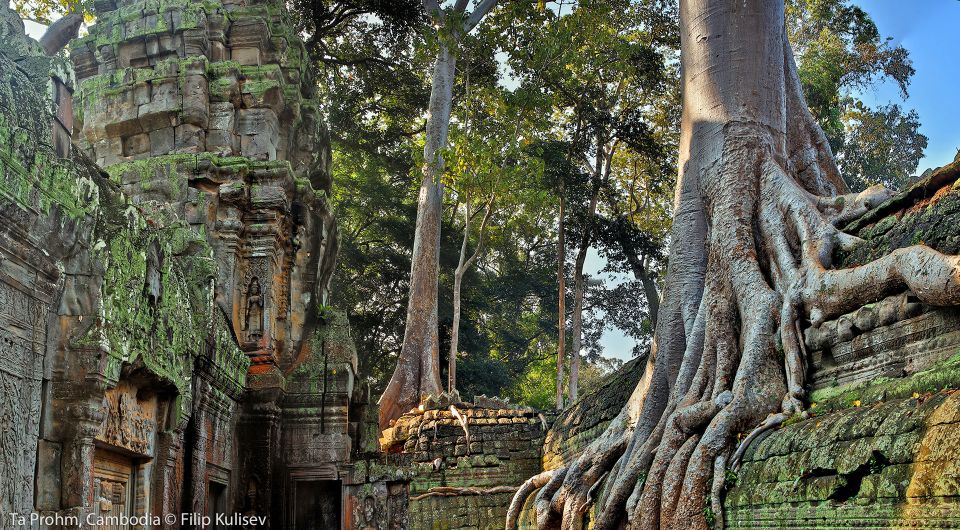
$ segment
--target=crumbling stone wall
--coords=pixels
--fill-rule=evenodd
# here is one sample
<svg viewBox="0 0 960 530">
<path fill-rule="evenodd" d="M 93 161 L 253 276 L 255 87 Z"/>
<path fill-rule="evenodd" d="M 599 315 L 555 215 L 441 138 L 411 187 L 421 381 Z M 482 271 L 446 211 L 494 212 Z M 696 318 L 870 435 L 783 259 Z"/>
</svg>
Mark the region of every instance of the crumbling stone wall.
<svg viewBox="0 0 960 530">
<path fill-rule="evenodd" d="M 330 187 L 329 144 L 318 111 L 315 86 L 304 48 L 280 2 L 214 2 L 122 0 L 97 2 L 97 23 L 87 36 L 71 43 L 71 56 L 77 67 L 77 143 L 136 201 L 155 201 L 170 205 L 182 218 L 205 233 L 217 257 L 217 303 L 228 317 L 239 343 L 256 364 L 255 375 L 268 373 L 274 378 L 295 364 L 309 336 L 330 279 L 337 246 L 336 227 L 327 201 Z"/>
<path fill-rule="evenodd" d="M 861 308 L 848 314 L 805 330 L 805 342 L 811 357 L 813 389 L 868 381 L 877 377 L 903 377 L 925 369 L 955 353 L 960 347 L 960 308 L 933 307 L 918 303 L 911 293 L 904 292 Z M 849 252 L 838 251 L 837 261 L 845 267 L 852 267 L 876 259 L 897 249 L 917 244 L 925 244 L 947 254 L 960 254 L 960 225 L 956 222 L 960 214 L 960 190 L 956 184 L 960 173 L 960 163 L 956 162 L 938 170 L 848 225 L 846 230 L 864 240 Z"/>
<path fill-rule="evenodd" d="M 471 403 L 461 401 L 457 395 L 443 394 L 425 401 L 421 408 L 410 411 L 385 430 L 381 439 L 381 448 L 389 454 L 403 456 L 402 466 L 394 466 L 393 480 L 401 479 L 409 483 L 409 502 L 404 529 L 484 529 L 502 527 L 512 495 L 526 479 L 541 470 L 541 449 L 548 419 L 534 409 L 517 407 L 497 399 L 478 397 Z"/>
<path fill-rule="evenodd" d="M 97 23 L 71 46 L 72 65 L 64 59 L 45 57 L 4 2 L 0 14 L 0 295 L 0 324 L 4 371 L 0 376 L 0 408 L 14 429 L 4 429 L 0 446 L 0 488 L 5 512 L 40 512 L 83 517 L 88 513 L 171 514 L 218 511 L 269 517 L 266 527 L 295 526 L 298 485 L 308 492 L 318 479 L 339 485 L 360 429 L 351 399 L 363 393 L 355 383 L 356 355 L 345 318 L 323 309 L 337 250 L 337 229 L 328 201 L 330 187 L 329 148 L 303 46 L 279 2 L 108 1 L 96 1 Z"/>
<path fill-rule="evenodd" d="M 960 337 L 958 308 L 925 306 L 906 291 L 805 331 L 805 342 L 811 354 L 811 413 L 814 417 L 774 431 L 747 450 L 741 470 L 732 478 L 726 503 L 729 528 L 951 528 L 960 526 L 960 513 L 954 500 L 960 495 L 957 466 L 960 431 Z M 922 243 L 949 254 L 959 253 L 960 164 L 954 163 L 938 170 L 848 225 L 846 229 L 864 240 L 850 252 L 836 256 L 845 267 L 859 265 L 901 247 Z"/>
<path fill-rule="evenodd" d="M 3 3 L 0 7 L 0 367 L 0 416 L 4 426 L 0 431 L 0 510 L 4 513 L 33 513 L 35 501 L 34 475 L 39 439 L 45 373 L 44 364 L 48 334 L 47 321 L 56 304 L 60 274 L 54 256 L 47 253 L 49 231 L 63 229 L 70 235 L 77 230 L 50 218 L 49 214 L 57 209 L 64 218 L 83 215 L 84 182 L 91 182 L 90 168 L 57 158 L 51 136 L 52 102 L 45 97 L 51 83 L 51 74 L 57 72 L 65 84 L 73 83 L 67 65 L 41 59 L 38 46 L 24 37 L 23 23 Z M 12 528 L 7 515 L 0 523 L 0 529 Z"/>
</svg>

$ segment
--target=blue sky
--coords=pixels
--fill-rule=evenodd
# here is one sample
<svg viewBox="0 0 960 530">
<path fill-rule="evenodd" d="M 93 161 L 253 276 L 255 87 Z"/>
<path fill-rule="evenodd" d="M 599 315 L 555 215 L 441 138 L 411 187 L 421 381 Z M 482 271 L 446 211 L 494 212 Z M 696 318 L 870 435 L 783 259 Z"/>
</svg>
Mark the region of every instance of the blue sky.
<svg viewBox="0 0 960 530">
<path fill-rule="evenodd" d="M 903 45 L 910 53 L 916 73 L 909 88 L 909 99 L 903 104 L 905 108 L 915 108 L 920 116 L 921 130 L 929 139 L 928 147 L 920 164 L 920 172 L 929 167 L 942 166 L 952 161 L 960 144 L 960 94 L 956 91 L 960 83 L 960 57 L 957 32 L 960 28 L 960 0 L 862 0 L 857 3 L 873 17 L 882 35 L 892 37 L 894 43 Z M 888 83 L 876 90 L 868 90 L 860 96 L 870 104 L 900 102 L 897 88 Z"/>
</svg>

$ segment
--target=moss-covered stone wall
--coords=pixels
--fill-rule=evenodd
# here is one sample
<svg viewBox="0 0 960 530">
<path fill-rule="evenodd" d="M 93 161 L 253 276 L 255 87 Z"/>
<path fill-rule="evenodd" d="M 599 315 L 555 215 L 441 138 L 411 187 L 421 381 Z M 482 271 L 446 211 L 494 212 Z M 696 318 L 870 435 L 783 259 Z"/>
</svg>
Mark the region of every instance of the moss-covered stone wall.
<svg viewBox="0 0 960 530">
<path fill-rule="evenodd" d="M 52 512 L 80 516 L 102 509 L 97 451 L 113 451 L 143 459 L 138 472 L 145 487 L 136 495 L 135 514 L 179 506 L 183 475 L 195 447 L 184 447 L 184 435 L 201 404 L 219 398 L 218 411 L 200 431 L 228 423 L 245 384 L 249 359 L 238 349 L 214 304 L 214 254 L 205 237 L 164 202 L 133 200 L 84 154 L 61 142 L 75 85 L 70 63 L 61 57 L 45 57 L 35 42 L 24 35 L 22 22 L 4 6 L 0 11 L 0 212 L 0 299 L 0 326 L 14 348 L 4 348 L 0 415 L 8 419 L 17 435 L 0 445 L 22 455 L 16 459 L 1 458 L 0 481 L 6 513 Z M 230 443 L 209 447 L 223 469 L 234 465 Z M 208 377 L 205 389 L 193 383 L 200 372 Z"/>
<path fill-rule="evenodd" d="M 556 469 L 571 462 L 587 445 L 603 432 L 612 420 L 617 416 L 642 377 L 647 359 L 645 355 L 628 362 L 619 370 L 613 374 L 596 390 L 583 396 L 575 403 L 558 415 L 552 423 L 545 437 L 543 453 L 543 466 L 545 470 Z"/>
<path fill-rule="evenodd" d="M 726 495 L 727 528 L 952 528 L 960 525 L 960 508 L 955 501 L 960 494 L 960 392 L 959 356 L 908 379 L 877 381 L 841 392 L 821 393 L 814 397 L 825 399 L 812 409 L 816 416 L 770 433 L 747 449 L 742 467 L 729 481 L 733 487 Z"/>
</svg>

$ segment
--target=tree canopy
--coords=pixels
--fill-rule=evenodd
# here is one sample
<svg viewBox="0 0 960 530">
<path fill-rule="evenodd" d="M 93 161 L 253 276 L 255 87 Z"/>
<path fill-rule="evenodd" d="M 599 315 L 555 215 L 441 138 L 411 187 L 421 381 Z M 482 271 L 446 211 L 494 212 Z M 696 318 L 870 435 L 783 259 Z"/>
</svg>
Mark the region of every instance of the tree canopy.
<svg viewBox="0 0 960 530">
<path fill-rule="evenodd" d="M 582 352 L 587 365 L 610 369 L 609 358 L 640 354 L 650 343 L 657 313 L 646 300 L 657 300 L 666 268 L 679 136 L 679 41 L 675 1 L 626 0 L 611 2 L 505 2 L 463 42 L 453 94 L 439 269 L 439 330 L 442 366 L 446 367 L 452 325 L 454 280 L 461 248 L 477 249 L 485 202 L 495 193 L 497 205 L 484 231 L 483 252 L 463 275 L 457 386 L 465 394 L 499 394 L 539 406 L 548 406 L 553 391 L 536 390 L 556 376 L 557 319 L 556 266 L 557 216 L 561 198 L 565 200 L 567 344 L 571 344 L 577 253 L 586 237 L 595 274 L 584 273 Z M 337 204 L 346 240 L 336 281 L 337 303 L 348 309 L 363 355 L 364 372 L 379 389 L 392 370 L 402 341 L 416 203 L 418 163 L 429 91 L 432 38 L 420 3 L 392 4 L 389 13 L 378 2 L 310 4 L 343 25 L 318 37 L 318 65 L 326 72 L 324 90 L 334 140 Z M 906 94 L 913 71 L 907 51 L 883 38 L 866 12 L 845 0 L 791 0 L 786 4 L 787 28 L 798 58 L 800 77 L 812 113 L 827 133 L 850 186 L 859 190 L 877 182 L 896 188 L 906 183 L 925 147 L 917 117 L 897 104 L 871 109 L 854 97 L 858 91 L 890 79 Z M 601 338 L 615 326 L 636 344 L 632 351 L 603 351 Z M 609 175 L 595 178 L 598 155 L 609 155 Z M 468 203 L 472 222 L 464 238 L 464 216 Z M 591 214 L 590 197 L 598 198 Z"/>
<path fill-rule="evenodd" d="M 476 257 L 461 271 L 457 341 L 458 387 L 464 394 L 498 394 L 538 406 L 550 405 L 557 368 L 556 353 L 560 334 L 584 356 L 584 372 L 606 372 L 619 360 L 643 352 L 651 342 L 668 262 L 680 129 L 678 2 L 670 0 L 554 1 L 502 1 L 477 27 L 459 37 L 445 160 L 438 268 L 438 331 L 443 370 L 451 347 L 457 266 L 476 251 Z M 295 0 L 288 5 L 318 72 L 318 90 L 331 134 L 335 177 L 333 196 L 343 240 L 332 301 L 347 311 L 359 347 L 361 371 L 377 393 L 383 389 L 400 353 L 406 321 L 420 175 L 436 53 L 445 38 L 427 4 L 419 0 Z M 905 101 L 914 72 L 908 51 L 881 34 L 867 12 L 850 0 L 786 0 L 786 31 L 797 60 L 799 79 L 811 113 L 825 133 L 847 184 L 856 191 L 878 183 L 896 189 L 907 185 L 926 146 L 917 114 L 896 101 L 871 108 L 856 95 L 880 82 L 894 83 Z M 13 6 L 26 17 L 46 24 L 71 11 L 92 13 L 92 4 L 70 0 L 17 0 Z M 615 327 L 634 341 L 633 351 L 604 351 L 602 336 Z M 437 2 L 438 13 L 472 12 L 482 2 Z M 565 258 L 558 264 L 557 240 L 563 226 Z M 563 293 L 558 293 L 558 265 L 567 281 Z M 566 309 L 561 329 L 558 312 L 561 295 Z"/>
</svg>

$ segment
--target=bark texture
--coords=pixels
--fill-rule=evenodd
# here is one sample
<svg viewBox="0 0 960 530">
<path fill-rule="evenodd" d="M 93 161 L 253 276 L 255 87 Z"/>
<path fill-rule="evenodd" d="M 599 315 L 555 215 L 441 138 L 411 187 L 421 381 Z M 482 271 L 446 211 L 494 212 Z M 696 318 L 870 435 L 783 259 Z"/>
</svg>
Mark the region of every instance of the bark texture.
<svg viewBox="0 0 960 530">
<path fill-rule="evenodd" d="M 801 328 L 908 289 L 926 304 L 960 304 L 960 259 L 920 246 L 905 248 L 860 267 L 836 270 L 831 262 L 835 247 L 847 247 L 858 241 L 836 227 L 890 195 L 882 189 L 872 189 L 855 196 L 847 193 L 823 134 L 806 108 L 784 27 L 783 0 L 681 0 L 683 99 L 680 161 L 670 259 L 653 349 L 644 375 L 621 414 L 571 466 L 556 471 L 536 495 L 537 520 L 541 528 L 582 529 L 588 509 L 596 504 L 594 528 L 708 529 L 707 511 L 715 517 L 714 529 L 723 527 L 722 499 L 727 462 L 736 463 L 737 435 L 772 428 L 803 410 L 804 349 Z"/>
</svg>

